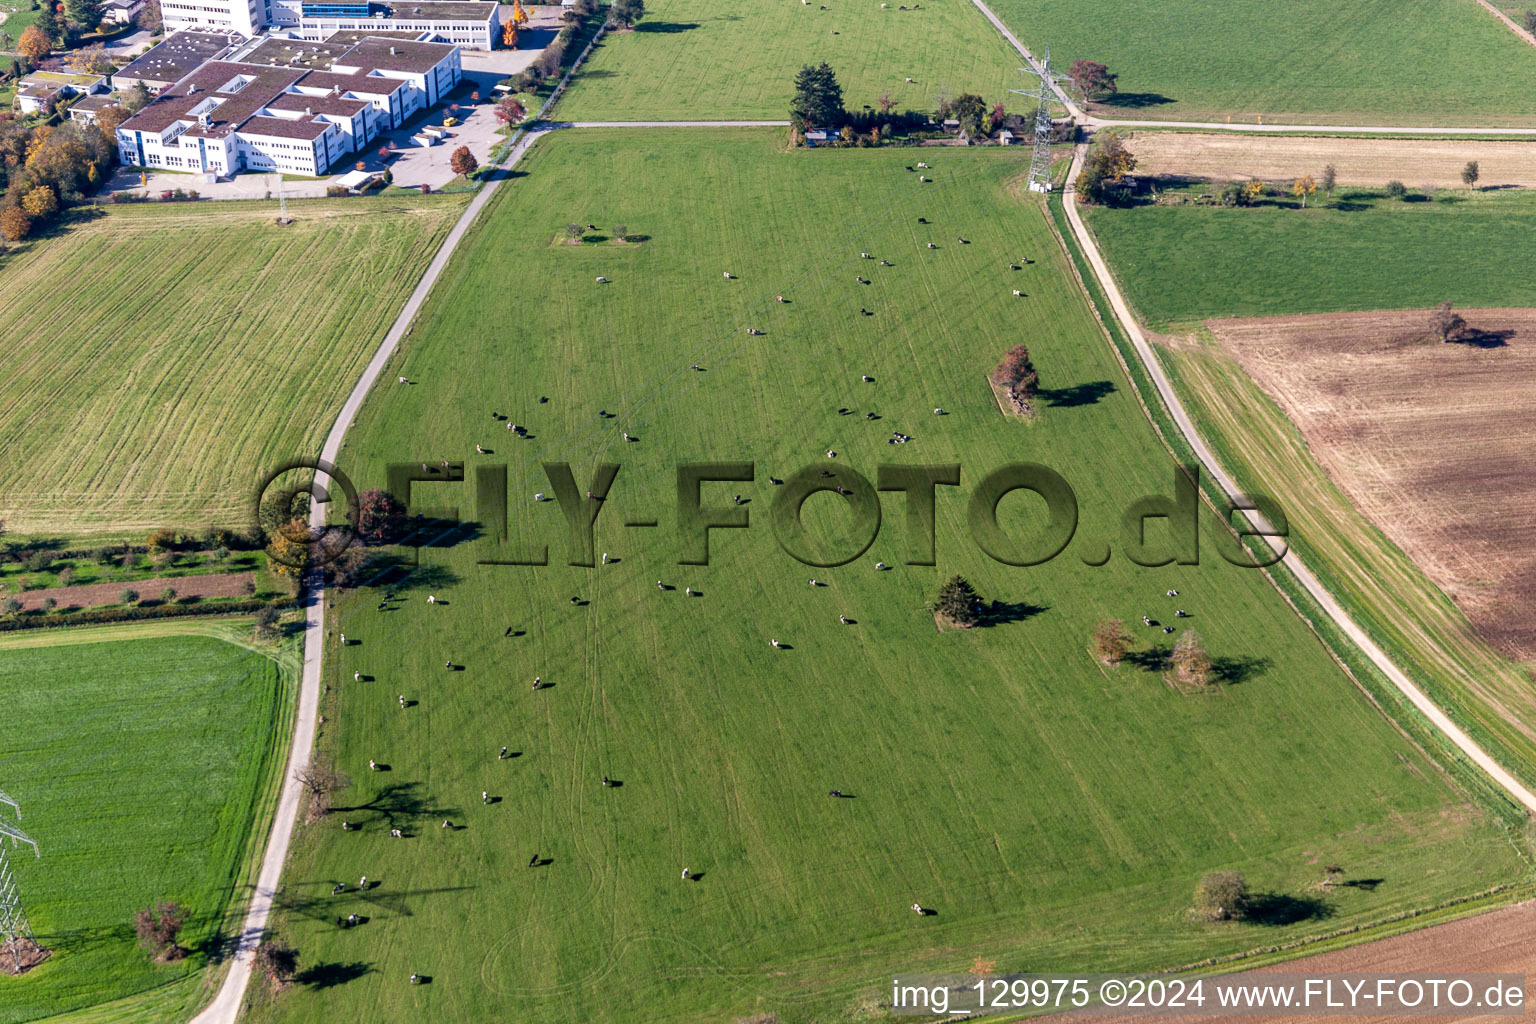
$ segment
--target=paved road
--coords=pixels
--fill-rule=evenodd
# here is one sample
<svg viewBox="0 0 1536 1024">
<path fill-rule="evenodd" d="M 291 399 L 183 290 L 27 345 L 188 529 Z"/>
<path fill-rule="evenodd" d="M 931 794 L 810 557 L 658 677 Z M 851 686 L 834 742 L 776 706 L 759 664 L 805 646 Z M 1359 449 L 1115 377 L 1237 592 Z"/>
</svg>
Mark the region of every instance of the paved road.
<svg viewBox="0 0 1536 1024">
<path fill-rule="evenodd" d="M 1351 618 L 1291 549 L 1283 559 L 1286 566 L 1326 613 L 1412 703 L 1470 759 L 1530 812 L 1536 812 L 1536 797 L 1489 756 L 1432 701 L 1382 651 Z M 1073 231 L 1116 316 L 1131 339 L 1137 355 L 1175 421 L 1211 478 L 1215 480 L 1230 499 L 1242 493 L 1202 440 L 1162 368 L 1077 209 L 1074 191 L 1069 183 L 1063 203 Z M 1076 147 L 1067 182 L 1075 181 L 1088 149 L 1087 142 Z M 1247 516 L 1258 530 L 1271 530 L 1270 524 L 1257 512 L 1247 512 Z"/>
</svg>

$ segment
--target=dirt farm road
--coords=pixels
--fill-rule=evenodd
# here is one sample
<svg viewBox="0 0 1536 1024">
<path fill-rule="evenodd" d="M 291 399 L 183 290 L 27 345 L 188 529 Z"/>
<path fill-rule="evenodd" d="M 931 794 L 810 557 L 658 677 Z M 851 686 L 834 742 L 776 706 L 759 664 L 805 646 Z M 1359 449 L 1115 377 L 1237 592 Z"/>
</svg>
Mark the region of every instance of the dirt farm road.
<svg viewBox="0 0 1536 1024">
<path fill-rule="evenodd" d="M 1088 143 L 1076 146 L 1063 204 L 1074 234 L 1117 317 L 1133 343 L 1138 359 L 1154 384 L 1180 431 L 1184 434 L 1205 469 L 1230 498 L 1242 493 L 1203 441 L 1166 375 L 1076 208 L 1075 193 L 1070 183 L 1074 181 L 1086 156 Z M 1536 797 L 1489 756 L 1404 674 L 1351 618 L 1291 549 L 1282 561 L 1323 610 L 1411 702 L 1472 761 L 1530 812 L 1536 812 Z M 1246 512 L 1246 516 L 1259 530 L 1272 530 L 1270 524 L 1255 512 Z"/>
</svg>

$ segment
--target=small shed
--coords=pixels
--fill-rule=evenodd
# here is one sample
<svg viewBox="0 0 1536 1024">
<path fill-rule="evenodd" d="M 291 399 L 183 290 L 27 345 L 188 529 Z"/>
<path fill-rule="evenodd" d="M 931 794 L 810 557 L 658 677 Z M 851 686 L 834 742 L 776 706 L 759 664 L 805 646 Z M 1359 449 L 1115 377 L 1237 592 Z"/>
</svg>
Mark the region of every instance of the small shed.
<svg viewBox="0 0 1536 1024">
<path fill-rule="evenodd" d="M 998 133 L 998 141 L 1000 145 L 1008 146 L 1014 144 L 1016 137 L 1010 130 L 1004 130 Z"/>
</svg>

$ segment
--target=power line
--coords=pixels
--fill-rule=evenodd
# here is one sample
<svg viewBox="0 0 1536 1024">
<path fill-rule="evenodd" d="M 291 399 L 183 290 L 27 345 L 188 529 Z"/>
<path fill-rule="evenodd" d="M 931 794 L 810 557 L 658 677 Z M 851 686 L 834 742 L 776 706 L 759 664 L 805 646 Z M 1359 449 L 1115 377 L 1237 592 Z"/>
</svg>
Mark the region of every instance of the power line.
<svg viewBox="0 0 1536 1024">
<path fill-rule="evenodd" d="M 16 826 L 0 817 L 0 956 L 9 955 L 12 961 L 12 973 L 20 974 L 23 969 L 22 958 L 24 951 L 28 958 L 28 966 L 37 962 L 39 949 L 35 941 L 8 859 L 8 850 L 2 839 L 11 838 L 13 848 L 24 842 L 32 846 L 35 855 L 41 856 L 37 843 Z M 18 822 L 21 817 L 19 803 L 0 791 L 0 803 L 8 804 L 15 812 Z"/>
<path fill-rule="evenodd" d="M 1058 83 L 1066 77 L 1052 72 L 1050 66 L 1050 51 L 1047 45 L 1043 61 L 1018 70 L 1023 74 L 1038 80 L 1038 88 L 1014 89 L 1009 91 L 1037 100 L 1033 150 L 1028 177 L 1029 190 L 1044 193 L 1051 191 L 1052 183 L 1050 172 L 1050 147 L 1054 124 L 1051 114 L 1051 103 Z"/>
</svg>

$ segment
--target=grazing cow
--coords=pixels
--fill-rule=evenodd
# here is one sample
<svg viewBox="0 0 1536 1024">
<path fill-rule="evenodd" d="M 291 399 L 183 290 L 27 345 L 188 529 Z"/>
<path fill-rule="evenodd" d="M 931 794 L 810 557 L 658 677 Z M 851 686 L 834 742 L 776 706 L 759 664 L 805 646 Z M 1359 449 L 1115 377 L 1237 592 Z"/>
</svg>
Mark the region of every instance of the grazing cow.
<svg viewBox="0 0 1536 1024">
<path fill-rule="evenodd" d="M 929 242 L 926 247 L 931 250 L 937 248 L 936 243 Z"/>
<path fill-rule="evenodd" d="M 1166 596 L 1171 597 L 1178 596 L 1178 591 L 1175 589 L 1171 589 L 1166 592 Z"/>
<path fill-rule="evenodd" d="M 781 647 L 780 642 L 775 639 L 771 639 L 770 643 L 773 648 L 778 649 Z"/>
<path fill-rule="evenodd" d="M 866 259 L 871 259 L 872 257 L 870 253 L 866 252 L 861 252 L 861 258 Z"/>
<path fill-rule="evenodd" d="M 445 829 L 451 829 L 452 825 L 450 820 L 445 818 L 440 826 Z"/>
<path fill-rule="evenodd" d="M 408 383 L 407 378 L 403 376 L 398 378 L 399 383 L 403 384 Z"/>
<path fill-rule="evenodd" d="M 482 791 L 482 800 L 483 804 L 489 804 L 489 799 L 487 791 Z"/>
<path fill-rule="evenodd" d="M 1022 296 L 1022 292 L 1018 289 L 1014 289 L 1012 292 L 1013 296 L 1018 297 Z"/>
<path fill-rule="evenodd" d="M 354 671 L 354 682 L 360 682 L 361 676 L 359 671 Z"/>
<path fill-rule="evenodd" d="M 942 416 L 946 414 L 941 407 L 936 407 L 933 411 L 934 415 Z"/>
<path fill-rule="evenodd" d="M 532 689 L 535 690 L 539 689 L 541 686 L 541 676 L 536 676 L 532 684 Z"/>
<path fill-rule="evenodd" d="M 410 976 L 410 984 L 419 984 L 419 976 L 416 972 L 412 972 Z"/>
<path fill-rule="evenodd" d="M 830 459 L 835 458 L 837 453 L 831 449 L 826 450 L 826 457 Z"/>
<path fill-rule="evenodd" d="M 500 751 L 498 755 L 498 759 L 506 759 L 508 756 L 508 746 L 503 746 Z"/>
<path fill-rule="evenodd" d="M 480 444 L 476 444 L 476 451 L 480 454 L 484 454 L 485 450 Z"/>
<path fill-rule="evenodd" d="M 881 561 L 877 561 L 875 568 L 876 571 L 882 571 L 886 569 L 886 565 Z"/>
<path fill-rule="evenodd" d="M 839 620 L 840 624 L 846 625 L 849 621 L 845 615 L 839 614 Z"/>
<path fill-rule="evenodd" d="M 1149 616 L 1143 616 L 1142 620 L 1144 624 L 1150 626 L 1152 622 Z"/>
<path fill-rule="evenodd" d="M 723 277 L 728 280 L 732 278 L 732 274 L 727 271 L 723 273 Z"/>
<path fill-rule="evenodd" d="M 685 867 L 682 871 L 681 878 L 684 880 L 689 880 L 691 877 L 691 873 L 689 869 Z"/>
<path fill-rule="evenodd" d="M 596 279 L 596 283 L 607 283 L 606 277 L 602 276 L 598 276 Z"/>
<path fill-rule="evenodd" d="M 370 770 L 378 771 L 378 765 L 374 760 L 370 759 L 369 764 Z"/>
<path fill-rule="evenodd" d="M 529 867 L 537 866 L 539 861 L 539 857 L 536 852 L 530 859 L 529 863 Z"/>
<path fill-rule="evenodd" d="M 390 836 L 394 838 L 403 838 L 403 833 L 401 829 L 396 828 L 390 830 Z"/>
<path fill-rule="evenodd" d="M 920 915 L 924 915 L 926 910 L 918 903 L 914 903 L 911 907 L 912 910 Z"/>
<path fill-rule="evenodd" d="M 1170 626 L 1165 626 L 1162 631 L 1166 634 L 1170 634 L 1174 632 L 1174 627 Z"/>
<path fill-rule="evenodd" d="M 612 787 L 612 782 L 607 776 L 603 776 L 602 781 L 602 785 L 605 787 Z"/>
</svg>

